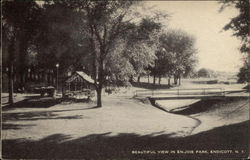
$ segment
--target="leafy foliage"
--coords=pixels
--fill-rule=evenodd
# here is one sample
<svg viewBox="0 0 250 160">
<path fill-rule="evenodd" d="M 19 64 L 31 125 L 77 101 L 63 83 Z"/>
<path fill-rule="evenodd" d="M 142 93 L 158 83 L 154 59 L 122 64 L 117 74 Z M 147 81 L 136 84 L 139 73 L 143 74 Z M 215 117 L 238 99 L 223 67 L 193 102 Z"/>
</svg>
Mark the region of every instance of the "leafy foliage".
<svg viewBox="0 0 250 160">
<path fill-rule="evenodd" d="M 250 60 L 249 62 L 250 56 L 250 48 L 249 25 L 250 27 L 249 16 L 250 11 L 249 8 L 249 1 L 247 0 L 236 0 L 238 1 L 230 0 L 222 0 L 221 3 L 223 4 L 221 8 L 221 12 L 225 7 L 231 6 L 235 6 L 234 7 L 239 10 L 239 15 L 231 19 L 231 20 L 224 28 L 224 30 L 228 30 L 230 29 L 234 31 L 234 35 L 242 40 L 242 44 L 240 50 L 242 53 L 246 53 L 245 61 L 244 66 L 240 69 L 240 73 L 238 74 L 239 80 L 239 82 L 249 82 L 249 73 L 250 72 L 246 71 L 250 69 Z"/>
<path fill-rule="evenodd" d="M 196 50 L 194 45 L 195 43 L 195 39 L 191 36 L 184 32 L 179 30 L 170 30 L 165 33 L 162 34 L 160 38 L 160 46 L 156 53 L 157 59 L 155 62 L 155 67 L 151 68 L 152 74 L 156 76 L 161 76 L 168 75 L 168 77 L 174 76 L 174 77 L 178 78 L 182 75 L 189 74 L 193 69 L 195 65 L 196 61 L 196 56 L 195 58 Z"/>
<path fill-rule="evenodd" d="M 41 10 L 37 4 L 32 0 L 22 1 L 14 0 L 12 1 L 4 1 L 0 4 L 2 4 L 2 23 L 3 39 L 5 42 L 3 45 L 3 64 L 8 66 L 8 78 L 9 102 L 13 104 L 13 91 L 14 75 L 17 74 L 19 75 L 17 80 L 22 86 L 24 82 L 24 72 L 25 68 L 28 63 L 28 51 L 29 47 L 33 42 L 38 32 L 39 21 Z"/>
<path fill-rule="evenodd" d="M 224 28 L 224 30 L 228 30 L 230 29 L 234 31 L 234 35 L 238 37 L 242 40 L 242 44 L 241 49 L 240 47 L 241 52 L 249 53 L 250 52 L 250 48 L 249 29 L 249 24 L 250 26 L 249 17 L 249 12 L 250 14 L 249 7 L 249 1 L 247 0 L 236 0 L 238 1 L 232 0 L 223 0 L 222 2 L 223 4 L 221 8 L 221 10 L 228 6 L 233 6 L 239 10 L 239 15 L 231 19 L 231 20 Z"/>
<path fill-rule="evenodd" d="M 198 77 L 203 77 L 207 78 L 210 77 L 210 71 L 208 69 L 202 68 L 199 70 L 198 71 Z"/>
<path fill-rule="evenodd" d="M 243 67 L 240 68 L 240 71 L 237 76 L 238 76 L 238 82 L 241 83 L 246 83 L 244 82 L 249 83 L 250 81 L 250 63 L 249 61 L 250 59 L 246 59 L 245 63 L 244 63 Z"/>
<path fill-rule="evenodd" d="M 194 55 L 195 51 L 194 46 L 194 38 L 184 32 L 172 31 L 162 34 L 162 25 L 159 20 L 166 17 L 164 14 L 157 12 L 148 16 L 143 16 L 137 12 L 136 7 L 140 6 L 141 2 L 132 0 L 128 1 L 102 1 L 82 0 L 76 1 L 64 0 L 44 1 L 43 5 L 38 5 L 37 1 L 28 0 L 24 2 L 16 1 L 5 1 L 3 13 L 5 36 L 11 47 L 9 51 L 14 53 L 18 52 L 23 53 L 25 61 L 19 61 L 23 64 L 34 65 L 44 71 L 54 69 L 56 62 L 60 64 L 59 70 L 61 74 L 69 68 L 82 69 L 93 77 L 97 93 L 97 105 L 102 107 L 101 98 L 102 88 L 109 82 L 120 84 L 124 84 L 133 76 L 141 76 L 149 73 L 148 70 L 150 67 L 153 74 L 159 76 L 168 76 L 185 74 L 192 70 L 193 65 L 195 61 Z M 16 51 L 15 50 L 23 46 L 22 50 Z M 11 54 L 16 58 L 17 54 Z M 19 44 L 21 41 L 26 43 Z"/>
</svg>

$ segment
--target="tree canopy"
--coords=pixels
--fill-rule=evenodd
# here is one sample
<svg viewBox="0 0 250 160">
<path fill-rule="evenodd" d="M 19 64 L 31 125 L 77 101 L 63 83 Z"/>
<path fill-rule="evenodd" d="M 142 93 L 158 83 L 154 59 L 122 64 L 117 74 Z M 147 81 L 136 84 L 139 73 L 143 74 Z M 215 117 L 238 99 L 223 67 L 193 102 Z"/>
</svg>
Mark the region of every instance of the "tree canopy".
<svg viewBox="0 0 250 160">
<path fill-rule="evenodd" d="M 161 76 L 168 75 L 168 77 L 174 76 L 175 80 L 175 83 L 177 83 L 177 79 L 180 79 L 180 76 L 189 74 L 193 69 L 196 63 L 196 55 L 197 51 L 195 47 L 195 38 L 192 36 L 183 31 L 179 30 L 168 30 L 167 32 L 162 34 L 160 37 L 160 46 L 158 50 L 156 52 L 157 59 L 155 63 L 156 65 L 150 70 L 152 70 L 152 74 L 156 76 Z"/>
<path fill-rule="evenodd" d="M 222 0 L 221 2 L 222 4 L 221 11 L 225 8 L 229 6 L 233 6 L 237 9 L 239 10 L 239 15 L 235 16 L 237 17 L 232 18 L 228 24 L 224 26 L 224 30 L 228 30 L 230 29 L 234 31 L 234 35 L 242 40 L 242 44 L 241 49 L 240 47 L 241 52 L 248 53 L 250 52 L 250 48 L 249 29 L 250 22 L 249 21 L 249 12 L 250 14 L 249 7 L 249 1 L 247 0 Z"/>
<path fill-rule="evenodd" d="M 250 70 L 250 38 L 249 33 L 250 35 L 249 28 L 250 24 L 249 19 L 249 12 L 250 14 L 249 7 L 249 1 L 247 0 L 221 0 L 222 5 L 221 10 L 221 11 L 225 8 L 229 6 L 232 6 L 238 9 L 239 13 L 236 17 L 232 18 L 228 24 L 224 26 L 224 30 L 228 30 L 230 29 L 234 31 L 234 36 L 235 36 L 241 39 L 242 43 L 240 50 L 241 52 L 246 54 L 246 56 L 244 56 L 244 62 L 243 66 L 240 70 L 240 73 L 238 74 L 239 80 L 239 82 L 249 82 L 249 76 L 245 74 L 248 74 L 249 73 L 245 70 Z"/>
<path fill-rule="evenodd" d="M 180 76 L 186 74 L 191 71 L 195 62 L 194 56 L 196 51 L 194 47 L 195 39 L 184 32 L 171 30 L 165 33 L 161 20 L 167 15 L 157 12 L 153 13 L 149 16 L 145 16 L 137 12 L 137 7 L 140 7 L 142 2 L 138 1 L 98 1 L 84 0 L 74 1 L 66 0 L 44 1 L 44 3 L 38 5 L 37 1 L 29 0 L 24 2 L 16 1 L 5 1 L 3 6 L 4 34 L 8 45 L 4 51 L 8 56 L 12 56 L 9 67 L 21 67 L 23 72 L 29 64 L 35 66 L 45 73 L 49 70 L 55 70 L 55 64 L 60 63 L 59 71 L 63 73 L 69 68 L 73 68 L 73 70 L 83 69 L 94 79 L 97 96 L 97 106 L 102 107 L 101 95 L 102 89 L 109 83 L 120 85 L 126 83 L 134 76 L 140 77 L 149 73 L 149 68 L 154 76 L 173 76 L 180 79 Z M 21 58 L 19 66 L 13 60 L 17 59 Z M 9 76 L 12 81 L 14 76 Z M 65 76 L 61 73 L 61 79 Z"/>
</svg>

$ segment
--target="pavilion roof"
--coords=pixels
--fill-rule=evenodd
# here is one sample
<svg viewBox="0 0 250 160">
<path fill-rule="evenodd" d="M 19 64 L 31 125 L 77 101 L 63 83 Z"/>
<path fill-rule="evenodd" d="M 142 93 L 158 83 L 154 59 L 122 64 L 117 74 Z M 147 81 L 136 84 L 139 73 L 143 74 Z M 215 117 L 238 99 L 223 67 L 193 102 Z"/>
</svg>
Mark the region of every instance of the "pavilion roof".
<svg viewBox="0 0 250 160">
<path fill-rule="evenodd" d="M 77 71 L 65 81 L 67 82 L 65 83 L 69 83 L 76 80 L 76 79 L 80 77 L 82 79 L 88 82 L 89 83 L 94 84 L 94 80 L 88 75 L 82 71 Z"/>
</svg>

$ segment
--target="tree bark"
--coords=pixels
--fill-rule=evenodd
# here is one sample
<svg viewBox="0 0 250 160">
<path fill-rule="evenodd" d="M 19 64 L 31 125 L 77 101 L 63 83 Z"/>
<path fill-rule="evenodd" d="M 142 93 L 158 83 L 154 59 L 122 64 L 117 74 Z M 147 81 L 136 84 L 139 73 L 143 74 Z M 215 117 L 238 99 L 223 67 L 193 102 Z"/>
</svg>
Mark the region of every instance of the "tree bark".
<svg viewBox="0 0 250 160">
<path fill-rule="evenodd" d="M 137 81 L 139 84 L 140 80 L 140 76 L 138 76 Z"/>
<path fill-rule="evenodd" d="M 101 80 L 97 82 L 99 82 L 99 83 L 97 87 L 96 86 L 97 98 L 97 107 L 102 107 L 102 80 Z"/>
<path fill-rule="evenodd" d="M 89 24 L 91 35 L 91 46 L 93 53 L 92 51 L 93 57 L 92 65 L 93 67 L 93 76 L 95 84 L 96 91 L 97 95 L 97 107 L 102 107 L 102 80 L 103 76 L 102 78 L 103 72 L 103 59 L 101 59 L 98 61 L 97 54 L 95 49 L 96 49 L 94 38 L 94 29 L 92 24 L 91 23 Z M 99 67 L 96 65 L 98 65 L 97 61 L 99 62 Z M 103 54 L 103 53 L 99 53 L 102 54 Z M 99 51 L 101 52 L 101 50 Z M 98 78 L 97 76 L 98 74 Z"/>
<path fill-rule="evenodd" d="M 103 59 L 101 55 L 99 62 L 98 73 L 98 83 L 96 88 L 97 96 L 97 107 L 102 107 L 102 91 L 104 76 L 103 74 L 104 70 L 103 63 Z"/>
<path fill-rule="evenodd" d="M 155 86 L 156 80 L 156 76 L 154 74 L 153 79 L 153 83 Z"/>
<path fill-rule="evenodd" d="M 19 59 L 19 69 L 18 67 L 19 72 L 20 84 L 20 88 L 21 86 L 23 87 L 25 83 L 25 76 L 24 78 L 25 71 L 26 59 L 27 55 L 28 43 L 28 39 L 26 39 L 24 34 L 26 33 L 20 33 L 20 37 L 19 41 L 20 41 L 18 45 L 19 45 L 18 50 L 19 48 L 18 52 L 20 53 L 18 53 L 20 58 Z M 24 39 L 23 37 L 24 35 Z"/>
<path fill-rule="evenodd" d="M 158 82 L 159 86 L 161 82 L 161 76 L 159 76 Z"/>
<path fill-rule="evenodd" d="M 170 86 L 170 78 L 168 78 L 168 86 Z"/>
<path fill-rule="evenodd" d="M 11 62 L 9 62 L 8 77 L 8 88 L 9 96 L 8 101 L 11 105 L 12 104 L 14 103 L 13 98 L 13 83 L 14 79 L 13 74 L 13 63 Z M 11 59 L 10 61 L 12 61 Z"/>
<path fill-rule="evenodd" d="M 11 105 L 12 104 L 14 103 L 13 98 L 13 92 L 14 76 L 14 72 L 13 74 L 14 65 L 13 67 L 14 62 L 15 46 L 15 39 L 14 35 L 11 39 L 10 43 L 8 47 L 9 56 L 8 59 L 8 92 L 9 94 L 8 101 Z"/>
<path fill-rule="evenodd" d="M 174 84 L 177 85 L 177 83 L 178 79 L 176 75 L 174 77 Z"/>
<path fill-rule="evenodd" d="M 179 85 L 181 85 L 181 76 L 179 76 Z"/>
<path fill-rule="evenodd" d="M 102 95 L 101 97 L 102 91 L 102 87 L 98 87 L 97 92 L 97 107 L 102 107 Z"/>
</svg>

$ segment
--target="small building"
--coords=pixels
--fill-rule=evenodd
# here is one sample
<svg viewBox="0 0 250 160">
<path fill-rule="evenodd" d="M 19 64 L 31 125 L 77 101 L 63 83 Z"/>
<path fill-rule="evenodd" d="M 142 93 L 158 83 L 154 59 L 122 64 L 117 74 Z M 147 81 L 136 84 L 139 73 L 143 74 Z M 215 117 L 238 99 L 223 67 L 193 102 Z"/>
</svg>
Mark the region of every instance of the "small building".
<svg viewBox="0 0 250 160">
<path fill-rule="evenodd" d="M 81 71 L 77 71 L 71 75 L 65 82 L 64 87 L 64 95 L 67 96 L 74 96 L 84 95 L 90 97 L 88 96 L 93 96 L 95 88 L 94 80 L 89 76 L 85 73 Z"/>
</svg>

